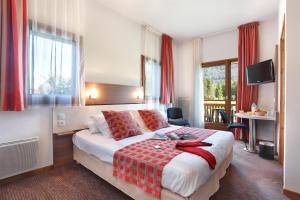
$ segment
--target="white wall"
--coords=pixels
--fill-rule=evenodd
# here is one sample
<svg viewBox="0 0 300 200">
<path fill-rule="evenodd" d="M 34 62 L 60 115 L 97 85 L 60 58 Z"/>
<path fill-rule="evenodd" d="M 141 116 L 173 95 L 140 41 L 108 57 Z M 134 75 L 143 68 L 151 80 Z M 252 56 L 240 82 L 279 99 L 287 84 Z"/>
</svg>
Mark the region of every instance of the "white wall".
<svg viewBox="0 0 300 200">
<path fill-rule="evenodd" d="M 192 41 L 177 41 L 177 57 L 177 66 L 175 66 L 176 94 L 177 98 L 187 98 L 191 99 L 193 95 L 194 84 L 193 82 L 194 78 L 193 55 L 193 46 Z M 206 62 L 238 57 L 238 29 L 213 35 L 203 38 L 202 44 L 203 62 Z M 275 45 L 277 44 L 278 30 L 277 26 L 278 20 L 277 16 L 273 16 L 260 22 L 259 29 L 259 50 L 260 48 L 259 59 L 261 61 L 274 58 L 275 50 Z M 269 109 L 274 109 L 274 83 L 263 85 L 260 86 L 258 106 Z M 263 121 L 264 122 L 259 122 L 257 127 L 258 139 L 269 140 L 273 140 L 274 127 L 274 123 Z"/>
<path fill-rule="evenodd" d="M 234 30 L 218 34 L 203 38 L 203 62 L 206 62 L 220 60 L 232 58 L 237 58 L 238 56 L 238 30 L 236 29 Z"/>
<path fill-rule="evenodd" d="M 206 62 L 231 58 L 238 58 L 238 29 L 203 38 L 203 62 Z M 275 54 L 275 45 L 277 44 L 278 30 L 277 26 L 278 20 L 277 16 L 272 16 L 260 22 L 259 29 L 259 61 L 263 61 L 269 59 L 273 59 Z M 259 88 L 259 97 L 258 106 L 262 108 L 269 109 L 274 109 L 274 83 L 268 83 L 270 84 L 260 85 Z M 258 139 L 269 140 L 273 140 L 274 126 L 274 122 L 264 121 L 258 121 L 257 129 Z"/>
<path fill-rule="evenodd" d="M 273 16 L 260 22 L 259 29 L 259 61 L 262 61 L 270 59 L 274 59 L 275 53 L 275 47 L 278 42 L 278 20 L 277 16 Z M 265 109 L 270 110 L 275 110 L 275 83 L 268 83 L 259 86 L 259 93 L 258 106 Z M 270 121 L 258 121 L 257 126 L 258 139 L 268 140 L 272 141 L 274 136 L 275 130 L 275 126 L 274 122 Z"/>
<path fill-rule="evenodd" d="M 141 43 L 141 25 L 134 23 L 103 7 L 94 0 L 84 0 L 84 4 L 81 12 L 86 14 L 82 19 L 82 28 L 75 25 L 68 27 L 69 30 L 75 30 L 79 28 L 84 38 L 86 81 L 92 81 L 130 85 L 139 85 L 140 81 L 140 65 Z M 48 108 L 37 108 L 39 109 L 28 110 L 24 112 L 0 112 L 0 142 L 9 141 L 35 136 L 39 136 L 40 140 L 38 154 L 38 168 L 53 164 L 52 133 L 52 109 Z M 37 13 L 39 21 L 46 23 L 53 23 L 49 10 L 53 9 L 53 2 L 49 0 L 39 0 L 39 4 L 45 5 L 46 11 L 39 9 Z M 58 24 L 64 24 L 64 22 L 58 22 Z"/>
<path fill-rule="evenodd" d="M 174 70 L 175 86 L 175 91 L 176 97 L 191 97 L 193 94 L 194 85 L 193 82 L 194 73 L 193 60 L 193 43 L 192 41 L 189 41 L 185 42 L 177 42 L 177 65 L 176 65 Z"/>
<path fill-rule="evenodd" d="M 269 59 L 273 59 L 275 54 L 275 48 L 276 44 L 278 44 L 277 40 L 278 36 L 278 20 L 277 16 L 275 16 L 271 18 L 260 22 L 259 29 L 259 60 L 262 61 Z M 269 109 L 274 109 L 274 103 L 275 98 L 274 89 L 275 84 L 273 83 L 267 83 L 269 84 L 260 85 L 259 88 L 259 98 L 258 105 L 264 108 Z"/>
<path fill-rule="evenodd" d="M 85 61 L 86 73 L 86 80 L 88 81 L 130 85 L 140 85 L 140 59 L 142 42 L 141 38 L 142 34 L 142 29 L 141 25 L 134 23 L 102 6 L 95 0 L 87 1 L 85 14 L 86 14 L 84 38 Z"/>
<path fill-rule="evenodd" d="M 49 0 L 28 0 L 29 17 L 33 19 L 48 25 L 57 27 L 70 32 L 80 32 L 83 36 L 84 52 L 85 50 L 84 58 L 86 81 L 121 84 L 126 85 L 140 85 L 140 60 L 142 41 L 142 29 L 141 25 L 133 22 L 125 18 L 103 6 L 96 0 L 77 0 L 71 1 L 65 0 L 60 4 L 56 4 Z M 73 19 L 78 16 L 80 16 L 78 21 Z"/>
<path fill-rule="evenodd" d="M 287 0 L 286 3 L 286 83 L 285 122 L 285 153 L 284 160 L 284 188 L 300 193 L 300 158 L 299 160 L 300 144 L 299 119 L 300 107 L 299 102 L 300 96 L 299 89 L 300 81 L 299 77 L 300 71 L 300 61 L 299 57 L 300 47 L 300 30 L 299 23 L 300 15 L 299 11 L 300 5 L 300 1 Z"/>
<path fill-rule="evenodd" d="M 38 157 L 38 167 L 42 167 L 47 166 L 52 164 L 52 157 L 53 153 L 52 144 L 52 109 L 48 108 L 41 108 L 39 109 L 34 109 L 16 113 L 17 112 L 0 112 L 0 143 L 5 142 L 17 140 L 24 139 L 35 136 L 39 136 Z"/>
</svg>

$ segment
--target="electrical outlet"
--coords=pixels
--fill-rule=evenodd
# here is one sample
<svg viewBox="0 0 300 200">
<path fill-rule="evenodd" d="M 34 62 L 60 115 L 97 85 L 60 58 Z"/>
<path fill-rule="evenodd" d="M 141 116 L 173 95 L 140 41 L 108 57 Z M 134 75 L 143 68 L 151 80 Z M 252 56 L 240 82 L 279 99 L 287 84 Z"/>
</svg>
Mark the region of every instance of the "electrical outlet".
<svg viewBox="0 0 300 200">
<path fill-rule="evenodd" d="M 59 127 L 64 127 L 66 124 L 65 120 L 58 120 L 57 123 Z"/>
</svg>

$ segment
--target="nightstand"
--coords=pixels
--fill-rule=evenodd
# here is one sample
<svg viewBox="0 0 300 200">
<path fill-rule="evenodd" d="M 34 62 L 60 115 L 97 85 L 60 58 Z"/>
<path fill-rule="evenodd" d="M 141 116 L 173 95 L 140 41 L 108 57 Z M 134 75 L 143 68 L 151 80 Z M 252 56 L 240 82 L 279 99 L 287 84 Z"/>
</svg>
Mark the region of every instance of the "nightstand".
<svg viewBox="0 0 300 200">
<path fill-rule="evenodd" d="M 68 131 L 70 132 L 54 133 L 53 136 L 53 165 L 54 167 L 58 167 L 66 165 L 73 163 L 73 146 L 72 137 L 74 133 L 75 135 L 75 131 Z"/>
</svg>

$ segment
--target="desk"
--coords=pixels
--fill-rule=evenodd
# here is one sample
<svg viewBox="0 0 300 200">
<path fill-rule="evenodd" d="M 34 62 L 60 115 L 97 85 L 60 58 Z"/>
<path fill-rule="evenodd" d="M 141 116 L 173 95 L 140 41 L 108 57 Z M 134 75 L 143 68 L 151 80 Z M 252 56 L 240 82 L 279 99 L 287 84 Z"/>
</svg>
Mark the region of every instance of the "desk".
<svg viewBox="0 0 300 200">
<path fill-rule="evenodd" d="M 239 118 L 245 119 L 249 119 L 249 144 L 248 151 L 251 152 L 256 152 L 256 120 L 264 120 L 275 121 L 275 117 L 273 116 L 265 116 L 249 115 L 245 113 L 236 113 L 235 116 Z"/>
</svg>

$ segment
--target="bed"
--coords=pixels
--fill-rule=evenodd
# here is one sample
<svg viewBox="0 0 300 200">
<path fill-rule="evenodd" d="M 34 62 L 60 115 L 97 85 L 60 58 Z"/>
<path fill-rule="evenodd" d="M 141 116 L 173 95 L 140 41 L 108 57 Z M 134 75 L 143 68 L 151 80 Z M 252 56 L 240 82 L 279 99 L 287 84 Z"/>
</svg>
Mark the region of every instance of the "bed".
<svg viewBox="0 0 300 200">
<path fill-rule="evenodd" d="M 210 147 L 202 147 L 213 153 L 217 161 L 216 170 L 211 170 L 205 160 L 199 156 L 188 153 L 182 153 L 173 158 L 163 169 L 161 199 L 164 200 L 181 200 L 185 199 L 194 200 L 206 200 L 218 190 L 219 186 L 219 180 L 225 175 L 226 170 L 229 166 L 232 159 L 232 150 L 234 138 L 231 132 L 219 131 L 204 140 L 206 142 L 215 144 Z M 154 197 L 147 194 L 138 187 L 134 185 L 112 176 L 113 166 L 112 167 L 114 153 L 128 145 L 151 138 L 154 134 L 154 132 L 145 132 L 141 135 L 131 137 L 117 141 L 112 138 L 105 137 L 99 134 L 92 134 L 87 130 L 82 130 L 73 135 L 74 153 L 74 160 L 128 195 L 135 199 L 155 199 Z M 161 129 L 155 132 L 164 133 L 181 128 L 175 125 L 170 127 Z"/>
</svg>

